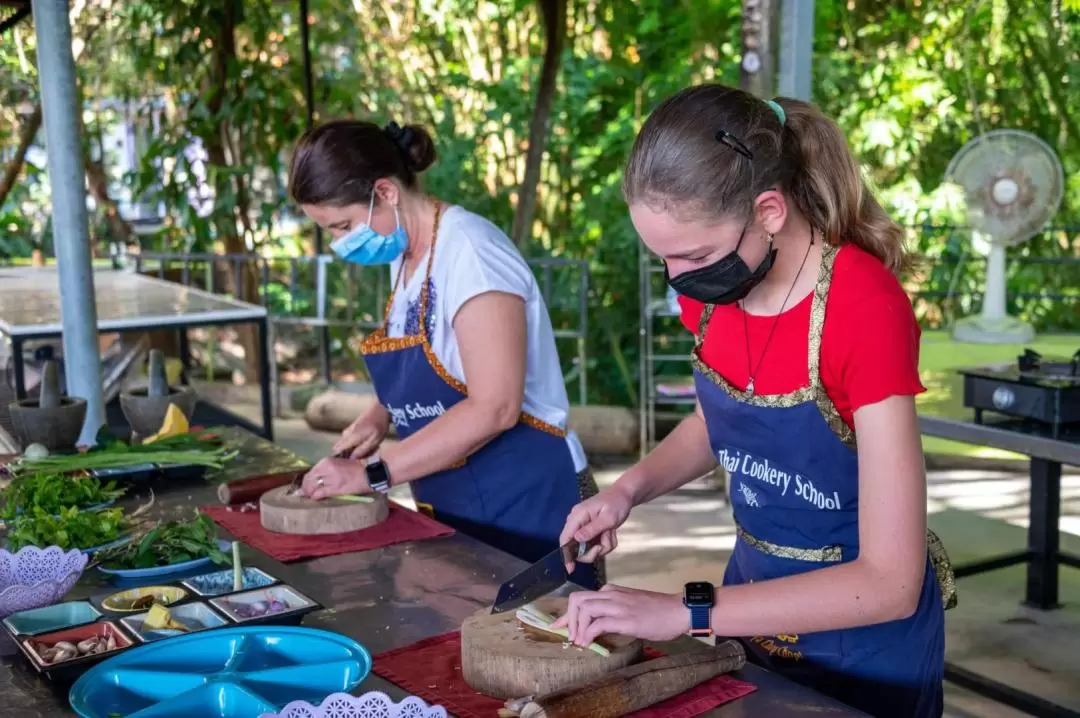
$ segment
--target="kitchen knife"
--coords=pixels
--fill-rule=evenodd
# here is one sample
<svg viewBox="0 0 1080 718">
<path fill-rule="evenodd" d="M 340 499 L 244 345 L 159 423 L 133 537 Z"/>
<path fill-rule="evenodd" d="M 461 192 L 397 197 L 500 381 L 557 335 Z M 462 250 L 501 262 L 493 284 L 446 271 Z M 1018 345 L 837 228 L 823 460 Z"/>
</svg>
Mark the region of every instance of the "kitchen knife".
<svg viewBox="0 0 1080 718">
<path fill-rule="evenodd" d="M 544 557 L 501 585 L 491 611 L 495 614 L 517 609 L 552 592 L 569 580 L 566 565 L 584 554 L 588 548 L 587 544 L 572 540 Z"/>
</svg>

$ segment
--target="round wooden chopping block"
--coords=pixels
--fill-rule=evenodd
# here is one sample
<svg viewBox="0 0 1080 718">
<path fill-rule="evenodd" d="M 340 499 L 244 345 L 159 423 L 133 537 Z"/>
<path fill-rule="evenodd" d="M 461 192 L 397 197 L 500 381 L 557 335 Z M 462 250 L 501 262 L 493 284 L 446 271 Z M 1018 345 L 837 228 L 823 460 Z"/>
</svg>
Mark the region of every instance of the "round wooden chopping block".
<svg viewBox="0 0 1080 718">
<path fill-rule="evenodd" d="M 505 700 L 548 693 L 582 681 L 591 680 L 634 663 L 642 658 L 643 642 L 637 639 L 614 635 L 601 636 L 599 642 L 610 650 L 611 656 L 604 657 L 587 648 L 581 648 L 565 643 L 558 635 L 544 638 L 522 628 L 513 611 L 491 614 L 489 609 L 485 609 L 466 619 L 461 630 L 461 664 L 464 681 L 473 689 L 483 694 Z M 566 598 L 547 598 L 535 603 L 539 609 L 554 617 L 566 611 Z"/>
<path fill-rule="evenodd" d="M 330 498 L 316 501 L 301 495 L 289 495 L 290 486 L 282 486 L 264 493 L 260 499 L 261 525 L 267 530 L 285 534 L 308 535 L 344 533 L 371 527 L 387 519 L 389 507 L 386 495 L 373 495 L 373 503 L 360 503 Z"/>
</svg>

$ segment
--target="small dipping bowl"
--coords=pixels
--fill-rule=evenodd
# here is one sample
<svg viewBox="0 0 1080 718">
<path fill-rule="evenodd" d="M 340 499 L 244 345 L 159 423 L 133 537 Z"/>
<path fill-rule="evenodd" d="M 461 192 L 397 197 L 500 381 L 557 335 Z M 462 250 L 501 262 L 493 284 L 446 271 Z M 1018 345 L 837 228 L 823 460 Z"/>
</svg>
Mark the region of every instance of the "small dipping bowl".
<svg viewBox="0 0 1080 718">
<path fill-rule="evenodd" d="M 278 585 L 266 588 L 210 599 L 210 604 L 236 623 L 274 618 L 310 608 L 316 604 L 310 599 L 289 586 Z M 273 611 L 267 610 L 271 602 L 281 603 L 284 607 Z M 252 610 L 259 611 L 253 615 Z"/>
<path fill-rule="evenodd" d="M 113 637 L 116 648 L 109 651 L 93 655 L 97 656 L 106 655 L 131 646 L 132 642 L 112 622 L 100 622 L 80 627 L 54 632 L 23 639 L 24 644 L 33 661 L 42 668 L 47 668 L 87 657 L 85 654 L 73 656 L 65 660 L 54 663 L 48 663 L 41 657 L 39 650 L 42 646 L 51 647 L 62 641 L 70 643 L 77 646 L 80 642 L 94 637 L 105 638 Z"/>
<path fill-rule="evenodd" d="M 192 602 L 169 610 L 171 618 L 189 629 L 187 632 L 176 629 L 145 629 L 144 624 L 150 612 L 146 612 L 131 616 L 122 618 L 121 623 L 132 633 L 145 643 L 222 626 L 227 622 L 204 602 Z"/>
<path fill-rule="evenodd" d="M 56 631 L 93 622 L 103 615 L 87 601 L 70 601 L 40 608 L 15 613 L 2 621 L 8 630 L 15 635 L 34 635 Z"/>
<path fill-rule="evenodd" d="M 218 596 L 234 592 L 234 577 L 232 568 L 191 577 L 182 582 L 185 587 L 202 596 Z M 242 569 L 242 591 L 251 590 L 267 587 L 277 582 L 274 577 L 257 568 L 248 567 Z"/>
<path fill-rule="evenodd" d="M 187 595 L 187 591 L 181 588 L 173 586 L 148 586 L 122 591 L 108 596 L 102 602 L 102 606 L 109 611 L 118 612 L 138 612 L 147 611 L 153 603 L 169 606 L 183 600 Z"/>
</svg>

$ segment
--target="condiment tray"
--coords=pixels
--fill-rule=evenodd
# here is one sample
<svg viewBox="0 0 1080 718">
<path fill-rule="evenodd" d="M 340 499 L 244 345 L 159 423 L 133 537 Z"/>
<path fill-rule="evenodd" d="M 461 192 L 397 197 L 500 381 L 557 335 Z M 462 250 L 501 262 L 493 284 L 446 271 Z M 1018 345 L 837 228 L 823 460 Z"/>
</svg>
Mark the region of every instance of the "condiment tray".
<svg viewBox="0 0 1080 718">
<path fill-rule="evenodd" d="M 4 627 L 14 636 L 29 636 L 61 630 L 97 621 L 103 615 L 89 601 L 71 601 L 19 612 L 11 615 L 3 620 Z"/>
<path fill-rule="evenodd" d="M 290 586 L 283 583 L 270 587 L 218 597 L 210 599 L 210 604 L 236 624 L 282 623 L 299 623 L 306 614 L 318 609 L 322 606 Z M 252 615 L 252 610 L 271 608 L 274 602 L 283 604 L 284 608 Z"/>
<path fill-rule="evenodd" d="M 187 633 L 193 633 L 204 630 L 225 626 L 226 620 L 205 603 L 201 602 L 193 602 L 171 608 L 169 612 L 172 619 L 188 628 Z M 144 612 L 133 616 L 122 618 L 120 622 L 126 629 L 143 643 L 151 642 L 177 636 L 169 635 L 168 631 L 161 632 L 157 629 L 144 629 L 144 623 L 150 612 Z"/>
<path fill-rule="evenodd" d="M 108 718 L 113 715 L 152 715 L 158 718 L 248 718 L 275 711 L 295 700 L 318 702 L 331 693 L 350 691 L 367 677 L 371 667 L 370 653 L 356 641 L 328 631 L 297 627 L 242 626 L 198 633 L 148 644 L 129 650 L 89 670 L 72 686 L 69 696 L 72 709 L 82 718 Z"/>
<path fill-rule="evenodd" d="M 17 640 L 17 645 L 35 670 L 51 679 L 69 679 L 93 665 L 131 646 L 133 641 L 111 621 L 101 621 L 94 623 Z M 115 647 L 102 653 L 82 655 L 55 663 L 46 663 L 38 648 L 42 645 L 53 646 L 60 642 L 76 644 L 94 637 L 107 639 L 111 637 L 115 643 Z"/>
<path fill-rule="evenodd" d="M 182 582 L 183 586 L 198 595 L 206 597 L 221 596 L 228 593 L 234 593 L 234 573 L 231 568 L 190 577 Z M 241 591 L 259 589 L 278 583 L 278 579 L 262 570 L 254 567 L 247 567 L 242 569 L 242 586 Z"/>
<path fill-rule="evenodd" d="M 132 605 L 137 601 L 149 600 L 151 604 L 156 603 L 169 607 L 182 602 L 188 597 L 188 592 L 181 587 L 168 585 L 146 586 L 119 591 L 108 595 L 101 599 L 100 604 L 101 609 L 113 613 L 123 613 L 127 614 L 148 610 L 149 605 Z"/>
</svg>

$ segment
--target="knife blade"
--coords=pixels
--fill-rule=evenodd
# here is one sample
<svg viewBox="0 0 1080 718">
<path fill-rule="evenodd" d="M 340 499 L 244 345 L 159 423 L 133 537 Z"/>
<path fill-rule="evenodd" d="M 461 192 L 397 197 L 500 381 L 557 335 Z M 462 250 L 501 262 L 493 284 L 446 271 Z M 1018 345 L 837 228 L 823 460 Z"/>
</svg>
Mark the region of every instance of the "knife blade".
<svg viewBox="0 0 1080 718">
<path fill-rule="evenodd" d="M 587 544 L 572 540 L 548 554 L 501 585 L 490 613 L 495 614 L 517 609 L 556 590 L 570 579 L 566 564 L 582 556 L 588 548 Z"/>
</svg>

